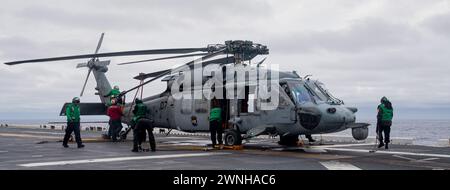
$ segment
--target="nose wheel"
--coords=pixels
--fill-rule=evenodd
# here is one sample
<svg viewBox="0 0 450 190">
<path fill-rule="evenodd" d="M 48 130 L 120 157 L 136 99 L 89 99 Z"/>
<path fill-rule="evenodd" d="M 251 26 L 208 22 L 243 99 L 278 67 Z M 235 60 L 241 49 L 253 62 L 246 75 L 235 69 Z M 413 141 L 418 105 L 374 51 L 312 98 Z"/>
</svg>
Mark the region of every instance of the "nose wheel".
<svg viewBox="0 0 450 190">
<path fill-rule="evenodd" d="M 277 143 L 284 146 L 297 146 L 298 144 L 299 138 L 298 140 L 298 135 L 286 135 L 284 136 L 280 135 L 280 141 Z"/>
</svg>

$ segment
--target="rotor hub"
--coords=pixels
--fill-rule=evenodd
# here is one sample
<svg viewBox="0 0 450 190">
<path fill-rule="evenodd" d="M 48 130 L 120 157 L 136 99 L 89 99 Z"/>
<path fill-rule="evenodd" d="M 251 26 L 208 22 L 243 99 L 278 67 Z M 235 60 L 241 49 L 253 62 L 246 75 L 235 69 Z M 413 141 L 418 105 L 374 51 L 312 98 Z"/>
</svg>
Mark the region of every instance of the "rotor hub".
<svg viewBox="0 0 450 190">
<path fill-rule="evenodd" d="M 225 44 L 226 50 L 225 48 L 225 53 L 234 54 L 251 54 L 260 55 L 269 54 L 269 50 L 266 46 L 259 44 L 253 43 L 252 41 L 248 41 L 238 40 L 233 41 L 229 40 L 231 41 L 226 41 Z"/>
</svg>

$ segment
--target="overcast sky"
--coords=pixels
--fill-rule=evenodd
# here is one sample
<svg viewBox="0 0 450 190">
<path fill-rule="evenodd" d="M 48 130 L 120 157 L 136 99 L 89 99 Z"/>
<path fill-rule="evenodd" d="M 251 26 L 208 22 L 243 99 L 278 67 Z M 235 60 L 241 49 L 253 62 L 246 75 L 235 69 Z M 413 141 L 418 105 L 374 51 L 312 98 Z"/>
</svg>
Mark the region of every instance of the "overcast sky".
<svg viewBox="0 0 450 190">
<path fill-rule="evenodd" d="M 362 117 L 372 117 L 380 98 L 386 96 L 392 100 L 399 118 L 450 118 L 450 1 L 440 0 L 356 0 L 322 1 L 238 0 L 216 1 L 201 0 L 121 1 L 117 0 L 75 1 L 47 0 L 34 1 L 16 0 L 0 0 L 0 62 L 75 54 L 93 53 L 101 32 L 106 33 L 101 52 L 146 49 L 184 47 L 200 47 L 233 39 L 250 40 L 267 45 L 271 51 L 267 61 L 279 65 L 282 70 L 295 70 L 302 75 L 310 74 L 325 83 L 334 95 L 344 100 L 348 106 L 360 107 Z M 9 66 L 0 64 L 0 119 L 35 118 L 56 118 L 63 102 L 70 101 L 73 96 L 79 95 L 87 69 L 75 69 L 76 64 L 87 60 L 70 61 Z M 139 83 L 131 78 L 140 72 L 152 72 L 183 63 L 186 59 L 122 66 L 113 64 L 123 61 L 138 60 L 150 56 L 115 58 L 108 74 L 112 84 L 119 84 L 124 90 Z M 95 102 L 99 99 L 94 94 L 95 80 L 91 79 L 82 102 Z M 160 92 L 161 85 L 155 83 L 145 88 L 146 95 Z"/>
</svg>

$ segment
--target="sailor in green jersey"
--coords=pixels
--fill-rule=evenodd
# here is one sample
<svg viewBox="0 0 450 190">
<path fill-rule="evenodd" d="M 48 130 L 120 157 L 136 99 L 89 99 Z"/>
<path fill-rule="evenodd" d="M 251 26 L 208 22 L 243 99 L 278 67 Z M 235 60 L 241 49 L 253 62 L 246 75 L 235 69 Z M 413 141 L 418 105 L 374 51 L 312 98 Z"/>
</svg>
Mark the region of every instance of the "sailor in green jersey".
<svg viewBox="0 0 450 190">
<path fill-rule="evenodd" d="M 79 148 L 83 148 L 84 146 L 82 143 L 80 132 L 80 110 L 79 106 L 80 100 L 78 97 L 76 97 L 72 99 L 72 103 L 67 105 L 65 113 L 67 118 L 67 127 L 65 131 L 65 135 L 63 141 L 63 146 L 68 149 L 68 141 L 73 131 L 75 134 L 75 139 Z"/>
<path fill-rule="evenodd" d="M 210 111 L 209 122 L 210 120 L 210 128 L 211 136 L 212 146 L 215 147 L 217 143 L 216 140 L 217 140 L 220 146 L 223 145 L 222 135 L 223 131 L 221 124 L 222 122 L 222 111 L 217 100 L 215 99 L 212 100 L 213 108 Z"/>
<path fill-rule="evenodd" d="M 386 97 L 382 97 L 381 102 L 382 103 L 378 106 L 377 123 L 377 130 L 379 142 L 379 144 L 378 148 L 385 146 L 385 149 L 389 149 L 388 145 L 390 141 L 390 132 L 392 123 L 393 113 L 393 108 L 391 103 Z M 384 133 L 384 143 L 383 140 L 383 131 Z"/>
<path fill-rule="evenodd" d="M 108 94 L 104 95 L 104 97 L 110 97 L 110 99 L 108 103 L 108 106 L 112 105 L 111 104 L 111 100 L 113 99 L 117 99 L 117 103 L 120 104 L 122 103 L 121 98 L 118 96 L 122 93 L 120 91 L 119 86 L 116 85 Z"/>
<path fill-rule="evenodd" d="M 137 98 L 135 101 L 135 105 L 133 111 L 132 111 L 134 115 L 133 116 L 131 123 L 131 125 L 133 129 L 133 147 L 132 152 L 138 152 L 142 150 L 141 145 L 143 141 L 144 141 L 146 137 L 146 133 L 148 133 L 150 146 L 152 152 L 153 150 L 153 153 L 156 149 L 155 139 L 153 133 L 153 128 L 151 120 L 150 120 L 146 117 L 148 113 L 148 109 L 147 107 L 143 102 L 143 101 Z"/>
</svg>

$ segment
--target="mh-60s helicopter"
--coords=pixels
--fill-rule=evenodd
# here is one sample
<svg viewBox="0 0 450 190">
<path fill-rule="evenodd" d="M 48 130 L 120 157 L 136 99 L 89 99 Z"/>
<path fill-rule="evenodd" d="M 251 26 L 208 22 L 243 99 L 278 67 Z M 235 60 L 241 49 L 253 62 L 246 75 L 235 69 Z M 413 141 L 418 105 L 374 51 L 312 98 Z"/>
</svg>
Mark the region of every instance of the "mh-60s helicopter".
<svg viewBox="0 0 450 190">
<path fill-rule="evenodd" d="M 188 132 L 209 132 L 209 111 L 215 101 L 222 109 L 222 126 L 226 129 L 224 137 L 225 145 L 240 145 L 243 139 L 250 139 L 261 134 L 280 135 L 279 143 L 283 145 L 296 145 L 299 135 L 321 134 L 337 132 L 351 128 L 353 137 L 357 140 L 367 139 L 369 123 L 355 123 L 357 109 L 353 107 L 345 107 L 344 102 L 331 95 L 321 82 L 304 77 L 300 77 L 296 72 L 281 72 L 271 68 L 263 69 L 263 63 L 265 59 L 256 63 L 250 63 L 256 56 L 270 54 L 267 46 L 247 41 L 227 41 L 223 44 L 216 44 L 201 48 L 158 49 L 104 53 L 98 53 L 103 40 L 103 33 L 94 54 L 78 55 L 10 62 L 4 64 L 11 65 L 26 63 L 57 61 L 90 58 L 87 63 L 78 64 L 76 68 L 85 67 L 89 69 L 81 94 L 82 96 L 91 72 L 93 73 L 97 84 L 96 88 L 101 103 L 80 103 L 81 115 L 106 115 L 106 109 L 110 98 L 103 96 L 110 92 L 111 86 L 105 74 L 111 61 L 100 61 L 99 57 L 129 56 L 159 54 L 180 54 L 180 55 L 132 62 L 122 63 L 120 65 L 197 56 L 201 57 L 179 67 L 145 74 L 141 73 L 134 78 L 141 81 L 139 85 L 121 93 L 121 97 L 125 97 L 129 93 L 136 90 L 136 95 L 147 84 L 159 79 L 168 83 L 165 91 L 159 94 L 141 99 L 149 108 L 148 116 L 155 127 L 173 129 Z M 123 122 L 129 125 L 133 115 L 131 111 L 133 100 L 128 104 L 125 100 Z"/>
</svg>

